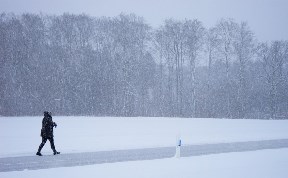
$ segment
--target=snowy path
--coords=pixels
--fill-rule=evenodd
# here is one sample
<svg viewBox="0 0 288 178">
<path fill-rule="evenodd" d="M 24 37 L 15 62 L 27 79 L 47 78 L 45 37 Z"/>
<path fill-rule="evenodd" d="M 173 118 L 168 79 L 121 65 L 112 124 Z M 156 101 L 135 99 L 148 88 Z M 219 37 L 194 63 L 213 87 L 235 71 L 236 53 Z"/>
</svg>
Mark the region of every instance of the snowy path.
<svg viewBox="0 0 288 178">
<path fill-rule="evenodd" d="M 0 158 L 0 172 L 31 170 L 44 169 L 62 167 L 68 167 L 89 165 L 96 164 L 109 163 L 129 161 L 142 160 L 149 160 L 167 158 L 172 158 L 175 154 L 175 147 L 163 147 L 159 148 L 155 148 L 139 149 L 127 150 L 105 151 L 98 152 L 80 153 L 63 154 L 54 156 L 53 155 L 38 157 L 40 156 L 30 156 L 16 157 Z M 288 139 L 282 139 L 280 140 L 250 141 L 248 142 L 220 143 L 216 144 L 194 145 L 187 145 L 181 147 L 181 157 L 197 156 L 202 155 L 223 153 L 234 152 L 238 152 L 259 150 L 266 149 L 275 149 L 288 147 Z"/>
</svg>

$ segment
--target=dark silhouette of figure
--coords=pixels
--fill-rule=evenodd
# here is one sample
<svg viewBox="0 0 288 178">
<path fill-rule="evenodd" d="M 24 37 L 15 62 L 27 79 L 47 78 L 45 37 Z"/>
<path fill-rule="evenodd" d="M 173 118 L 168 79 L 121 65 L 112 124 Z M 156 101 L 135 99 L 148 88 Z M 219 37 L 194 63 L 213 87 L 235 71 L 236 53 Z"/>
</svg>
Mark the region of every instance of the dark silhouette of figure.
<svg viewBox="0 0 288 178">
<path fill-rule="evenodd" d="M 57 152 L 55 148 L 54 141 L 53 128 L 55 127 L 56 129 L 57 125 L 52 119 L 52 115 L 51 112 L 45 111 L 44 112 L 44 117 L 42 121 L 42 125 L 41 134 L 40 134 L 42 138 L 42 143 L 41 143 L 37 152 L 36 155 L 41 156 L 42 156 L 41 151 L 41 150 L 45 144 L 48 139 L 50 142 L 51 148 L 53 151 L 54 155 L 59 154 L 61 153 L 59 152 Z"/>
</svg>

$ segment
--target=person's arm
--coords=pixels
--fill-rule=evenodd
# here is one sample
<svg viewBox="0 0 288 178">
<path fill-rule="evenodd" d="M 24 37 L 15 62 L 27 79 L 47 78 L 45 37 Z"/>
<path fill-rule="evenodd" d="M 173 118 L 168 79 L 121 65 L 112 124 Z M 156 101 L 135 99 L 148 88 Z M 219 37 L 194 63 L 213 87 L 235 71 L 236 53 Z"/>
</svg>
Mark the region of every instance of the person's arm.
<svg viewBox="0 0 288 178">
<path fill-rule="evenodd" d="M 57 126 L 58 125 L 54 122 L 53 121 L 51 116 L 49 119 L 51 125 L 56 128 Z"/>
</svg>

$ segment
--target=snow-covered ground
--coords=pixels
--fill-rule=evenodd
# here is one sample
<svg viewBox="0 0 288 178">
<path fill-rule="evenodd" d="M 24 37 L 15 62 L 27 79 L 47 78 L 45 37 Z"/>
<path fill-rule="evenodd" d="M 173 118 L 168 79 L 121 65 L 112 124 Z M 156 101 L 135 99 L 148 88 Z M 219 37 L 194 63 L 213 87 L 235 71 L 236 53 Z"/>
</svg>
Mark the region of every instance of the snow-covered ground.
<svg viewBox="0 0 288 178">
<path fill-rule="evenodd" d="M 205 156 L 180 158 L 180 159 L 173 158 L 148 161 L 136 161 L 116 163 L 100 164 L 96 165 L 62 168 L 44 169 L 33 171 L 28 170 L 26 171 L 4 172 L 0 172 L 0 177 L 3 178 L 53 178 L 57 177 L 62 178 L 124 178 L 199 178 L 287 178 L 288 174 L 287 164 L 288 162 L 288 149 L 279 149 L 277 150 L 267 150 L 248 152 L 222 154 L 218 154 Z"/>
<path fill-rule="evenodd" d="M 88 117 L 58 117 L 56 116 L 52 118 L 59 125 L 54 131 L 56 148 L 63 153 L 89 152 L 138 148 L 149 148 L 171 146 L 176 145 L 176 138 L 181 137 L 183 145 L 194 144 L 217 143 L 230 142 L 281 139 L 288 139 L 288 121 L 252 120 L 203 119 L 171 118 L 116 118 L 104 117 L 100 118 Z M 135 161 L 119 163 L 100 164 L 96 165 L 65 168 L 46 169 L 42 170 L 13 172 L 0 173 L 0 177 L 6 178 L 13 177 L 52 177 L 115 177 L 119 178 L 136 177 L 140 178 L 145 177 L 165 178 L 169 177 L 173 177 L 177 178 L 182 177 L 211 177 L 215 178 L 220 177 L 249 177 L 254 178 L 275 177 L 279 178 L 288 176 L 288 149 L 277 149 L 273 150 L 264 150 L 249 152 L 220 154 L 176 159 L 172 158 L 159 160 L 141 161 Z M 0 157 L 34 155 L 41 141 L 40 132 L 42 117 L 0 117 Z M 43 154 L 52 154 L 48 141 L 43 150 Z"/>
</svg>

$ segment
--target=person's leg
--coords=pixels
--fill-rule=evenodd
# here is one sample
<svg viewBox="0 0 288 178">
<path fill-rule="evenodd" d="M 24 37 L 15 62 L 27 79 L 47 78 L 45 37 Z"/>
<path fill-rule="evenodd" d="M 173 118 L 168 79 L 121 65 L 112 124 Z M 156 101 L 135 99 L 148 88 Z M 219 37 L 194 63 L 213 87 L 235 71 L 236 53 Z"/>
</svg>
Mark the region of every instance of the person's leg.
<svg viewBox="0 0 288 178">
<path fill-rule="evenodd" d="M 51 147 L 51 148 L 53 151 L 54 155 L 59 154 L 61 153 L 59 152 L 57 152 L 55 148 L 54 142 L 54 138 L 52 137 L 53 138 L 49 138 L 50 143 Z"/>
<path fill-rule="evenodd" d="M 37 151 L 36 155 L 42 156 L 41 151 L 45 144 L 47 140 L 47 138 L 42 137 L 42 141 L 40 145 L 39 144 L 38 153 Z"/>
</svg>

